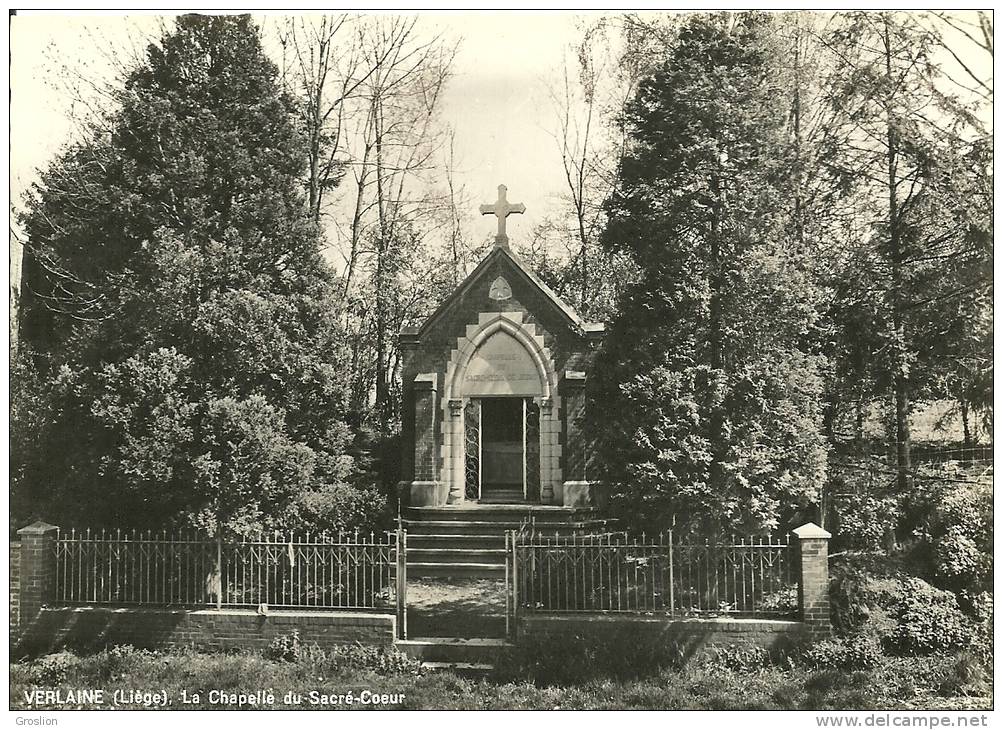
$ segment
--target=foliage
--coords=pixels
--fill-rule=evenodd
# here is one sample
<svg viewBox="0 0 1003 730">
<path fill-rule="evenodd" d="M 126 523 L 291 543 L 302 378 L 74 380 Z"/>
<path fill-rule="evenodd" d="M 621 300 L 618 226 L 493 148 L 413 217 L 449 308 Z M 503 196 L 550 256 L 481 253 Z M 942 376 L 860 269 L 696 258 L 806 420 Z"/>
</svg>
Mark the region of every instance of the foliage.
<svg viewBox="0 0 1003 730">
<path fill-rule="evenodd" d="M 276 67 L 263 55 L 258 30 L 247 16 L 181 16 L 132 72 L 92 136 L 69 148 L 44 171 L 21 218 L 37 266 L 29 276 L 25 340 L 37 351 L 44 386 L 38 392 L 40 419 L 14 417 L 27 445 L 21 449 L 14 494 L 46 485 L 33 507 L 55 522 L 143 526 L 171 521 L 238 531 L 301 527 L 306 516 L 347 523 L 329 512 L 346 502 L 378 502 L 365 494 L 349 496 L 357 466 L 347 452 L 352 436 L 345 423 L 341 336 L 332 307 L 333 275 L 321 258 L 319 233 L 304 203 L 300 182 L 306 157 L 292 102 L 278 87 Z M 379 507 L 352 516 L 371 522 Z"/>
<path fill-rule="evenodd" d="M 294 662 L 300 659 L 302 656 L 304 648 L 298 630 L 294 630 L 290 633 L 277 636 L 270 642 L 264 653 L 265 658 L 275 661 L 288 662 Z"/>
<path fill-rule="evenodd" d="M 963 601 L 953 593 L 940 589 L 907 571 L 922 568 L 922 564 L 902 561 L 897 565 L 886 559 L 866 562 L 854 559 L 836 566 L 830 586 L 830 597 L 833 625 L 844 638 L 865 637 L 879 642 L 885 651 L 898 655 L 920 655 L 949 652 L 970 648 L 977 653 L 991 653 L 991 641 L 985 641 L 991 632 L 992 599 L 988 594 L 977 597 L 962 595 Z"/>
<path fill-rule="evenodd" d="M 834 669 L 844 671 L 852 671 L 873 668 L 879 661 L 881 654 L 881 645 L 870 636 L 851 636 L 823 640 L 809 646 L 798 659 L 803 665 L 812 669 Z"/>
<path fill-rule="evenodd" d="M 761 14 L 744 14 L 729 18 L 697 15 L 684 24 L 670 55 L 653 74 L 642 81 L 622 120 L 630 142 L 620 165 L 618 185 L 606 208 L 609 220 L 602 239 L 608 251 L 629 253 L 642 270 L 620 299 L 619 310 L 590 374 L 587 410 L 588 428 L 596 437 L 592 474 L 614 486 L 614 503 L 628 520 L 655 528 L 679 521 L 706 530 L 725 524 L 731 529 L 773 531 L 792 509 L 814 503 L 825 474 L 825 455 L 821 435 L 821 358 L 800 348 L 816 318 L 814 286 L 799 265 L 782 216 L 789 161 L 783 137 L 784 111 L 777 106 L 773 72 L 778 61 L 770 45 L 772 21 Z"/>
<path fill-rule="evenodd" d="M 312 689 L 329 690 L 333 683 L 343 687 L 360 686 L 405 694 L 406 709 L 735 709 L 939 709 L 972 709 L 992 706 L 985 675 L 963 655 L 939 657 L 885 657 L 873 669 L 858 671 L 811 671 L 799 666 L 767 666 L 757 669 L 734 671 L 714 664 L 671 666 L 651 676 L 618 680 L 602 677 L 585 683 L 560 687 L 537 687 L 526 681 L 479 681 L 461 678 L 450 672 L 419 672 L 413 659 L 406 671 L 384 674 L 368 659 L 357 668 L 346 664 L 324 666 L 316 655 L 299 662 L 275 662 L 264 659 L 260 653 L 210 654 L 191 651 L 151 652 L 120 650 L 120 660 L 112 660 L 107 652 L 78 657 L 67 654 L 65 680 L 72 686 L 108 689 L 154 682 L 176 698 L 183 687 L 190 692 L 211 688 L 240 690 L 250 686 L 271 687 L 279 698 L 291 691 L 304 694 Z M 46 659 L 11 664 L 10 707 L 24 710 L 24 691 L 42 686 L 35 681 L 36 665 Z M 379 657 L 395 654 L 376 647 L 339 647 L 324 654 Z"/>
<path fill-rule="evenodd" d="M 889 435 L 898 445 L 898 489 L 905 493 L 911 488 L 910 417 L 913 401 L 925 397 L 951 398 L 959 402 L 970 441 L 969 411 L 991 418 L 991 306 L 992 296 L 991 135 L 979 119 L 988 101 L 956 85 L 945 65 L 936 60 L 944 42 L 928 15 L 897 12 L 840 14 L 819 37 L 825 62 L 819 108 L 826 123 L 815 175 L 832 194 L 819 201 L 829 221 L 830 240 L 824 282 L 830 294 L 828 350 L 834 365 L 828 387 L 829 412 L 834 415 L 845 402 L 857 409 L 873 395 L 887 396 L 894 412 Z"/>
<path fill-rule="evenodd" d="M 935 588 L 921 580 L 913 578 L 903 582 L 902 593 L 890 608 L 892 617 L 898 622 L 886 642 L 891 651 L 908 654 L 926 654 L 941 651 L 949 651 L 967 647 L 971 643 L 974 627 L 961 611 L 953 594 Z"/>
<path fill-rule="evenodd" d="M 330 674 L 351 670 L 371 671 L 381 675 L 389 675 L 422 674 L 422 666 L 420 661 L 412 659 L 396 649 L 388 649 L 384 647 L 367 646 L 359 643 L 340 645 L 325 650 L 314 644 L 307 644 L 301 639 L 298 629 L 286 634 L 276 636 L 265 650 L 263 656 L 268 660 L 287 663 L 298 663 L 309 668 L 312 673 Z"/>
<path fill-rule="evenodd" d="M 838 545 L 863 550 L 874 550 L 883 547 L 887 535 L 895 530 L 901 515 L 900 500 L 896 495 L 877 496 L 864 493 L 842 494 L 833 502 L 839 525 L 835 533 L 838 537 Z"/>
<path fill-rule="evenodd" d="M 737 645 L 733 644 L 725 647 L 717 647 L 709 648 L 702 659 L 702 663 L 709 668 L 720 668 L 727 671 L 738 672 L 753 672 L 776 664 L 778 658 L 764 647 L 755 645 Z"/>
<path fill-rule="evenodd" d="M 31 663 L 28 675 L 31 681 L 41 686 L 59 686 L 64 682 L 70 669 L 74 665 L 76 658 L 71 652 L 64 651 L 46 655 Z"/>
<path fill-rule="evenodd" d="M 337 646 L 323 652 L 321 668 L 332 673 L 363 670 L 374 672 L 379 675 L 394 676 L 411 675 L 415 676 L 423 674 L 425 670 L 420 661 L 412 658 L 397 649 L 353 644 Z"/>
<path fill-rule="evenodd" d="M 849 570 L 838 573 L 831 579 L 829 589 L 831 620 L 836 631 L 844 635 L 857 631 L 871 616 L 873 603 L 867 591 L 870 578 L 867 574 Z"/>
<path fill-rule="evenodd" d="M 948 488 L 931 516 L 928 537 L 933 542 L 936 574 L 948 587 L 979 592 L 992 587 L 993 543 L 993 504 L 991 483 L 968 484 L 961 483 L 952 485 Z"/>
<path fill-rule="evenodd" d="M 603 677 L 629 679 L 656 674 L 660 669 L 680 664 L 683 657 L 681 647 L 643 638 L 639 631 L 628 626 L 601 633 L 588 632 L 571 636 L 564 634 L 535 637 L 532 641 L 519 642 L 500 669 L 500 677 L 529 680 L 542 687 L 580 684 Z"/>
</svg>

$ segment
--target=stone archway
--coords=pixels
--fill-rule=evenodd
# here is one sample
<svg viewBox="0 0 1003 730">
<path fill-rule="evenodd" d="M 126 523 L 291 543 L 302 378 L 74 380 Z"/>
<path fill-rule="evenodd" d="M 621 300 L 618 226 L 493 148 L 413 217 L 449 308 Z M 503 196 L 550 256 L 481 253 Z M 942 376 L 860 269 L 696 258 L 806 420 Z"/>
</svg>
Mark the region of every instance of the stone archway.
<svg viewBox="0 0 1003 730">
<path fill-rule="evenodd" d="M 443 411 L 442 478 L 446 483 L 449 504 L 465 501 L 464 486 L 464 459 L 465 455 L 463 415 L 464 409 L 472 397 L 499 394 L 532 398 L 539 407 L 540 502 L 554 503 L 555 485 L 561 485 L 557 379 L 550 352 L 533 324 L 524 322 L 522 312 L 493 312 L 480 314 L 476 325 L 469 325 L 465 337 L 458 338 L 456 348 L 452 350 L 445 374 L 442 402 Z M 516 366 L 507 373 L 490 360 L 493 354 L 511 357 Z"/>
</svg>

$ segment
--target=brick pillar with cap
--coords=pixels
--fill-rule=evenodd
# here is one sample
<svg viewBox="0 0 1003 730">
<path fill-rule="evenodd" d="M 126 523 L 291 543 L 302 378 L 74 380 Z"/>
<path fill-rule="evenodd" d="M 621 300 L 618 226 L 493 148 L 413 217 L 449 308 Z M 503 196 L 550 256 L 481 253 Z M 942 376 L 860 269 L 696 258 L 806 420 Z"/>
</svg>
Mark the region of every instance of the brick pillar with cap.
<svg viewBox="0 0 1003 730">
<path fill-rule="evenodd" d="M 58 528 L 42 521 L 38 521 L 17 531 L 21 541 L 20 570 L 20 631 L 23 636 L 35 621 L 43 606 L 51 603 L 55 598 L 55 569 L 56 565 L 55 544 Z"/>
<path fill-rule="evenodd" d="M 829 580 L 828 569 L 828 542 L 831 537 L 830 533 L 814 523 L 808 523 L 792 531 L 797 543 L 797 558 L 795 566 L 798 571 L 799 614 L 812 636 L 820 638 L 831 634 L 830 608 L 828 589 Z"/>
</svg>

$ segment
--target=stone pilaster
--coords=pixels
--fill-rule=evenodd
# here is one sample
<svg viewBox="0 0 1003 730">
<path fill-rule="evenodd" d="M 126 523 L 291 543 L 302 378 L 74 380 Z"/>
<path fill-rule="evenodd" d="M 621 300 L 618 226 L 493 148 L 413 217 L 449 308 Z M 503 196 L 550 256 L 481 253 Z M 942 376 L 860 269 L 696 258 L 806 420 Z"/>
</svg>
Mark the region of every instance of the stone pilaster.
<svg viewBox="0 0 1003 730">
<path fill-rule="evenodd" d="M 435 442 L 435 424 L 437 385 L 435 373 L 424 373 L 418 375 L 414 380 L 414 480 L 419 481 L 436 481 Z"/>
<path fill-rule="evenodd" d="M 581 421 L 585 403 L 585 373 L 578 371 L 567 371 L 564 376 L 561 390 L 562 394 L 563 416 L 562 502 L 565 506 L 582 507 L 592 506 L 591 489 L 586 477 L 586 458 L 584 438 Z"/>
<path fill-rule="evenodd" d="M 831 633 L 830 609 L 828 590 L 829 586 L 828 565 L 828 544 L 831 534 L 814 523 L 809 523 L 796 529 L 792 533 L 796 540 L 796 547 L 798 578 L 799 612 L 813 637 L 822 637 Z"/>
<path fill-rule="evenodd" d="M 437 472 L 437 454 L 435 428 L 435 423 L 437 412 L 437 377 L 435 373 L 422 373 L 415 377 L 413 383 L 414 441 L 413 461 L 414 467 L 414 479 L 411 485 L 411 494 L 410 505 L 415 506 L 434 506 L 445 502 L 444 491 Z"/>
<path fill-rule="evenodd" d="M 56 566 L 55 545 L 58 528 L 42 521 L 38 521 L 17 531 L 21 539 L 20 572 L 20 592 L 19 623 L 22 634 L 27 632 L 38 616 L 43 606 L 52 603 L 55 598 L 55 570 Z"/>
</svg>

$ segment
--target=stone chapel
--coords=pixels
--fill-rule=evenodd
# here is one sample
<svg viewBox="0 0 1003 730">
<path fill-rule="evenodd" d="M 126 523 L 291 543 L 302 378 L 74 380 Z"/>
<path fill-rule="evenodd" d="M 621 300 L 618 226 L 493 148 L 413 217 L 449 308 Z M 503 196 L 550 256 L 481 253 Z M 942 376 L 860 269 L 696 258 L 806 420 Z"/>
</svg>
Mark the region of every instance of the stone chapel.
<svg viewBox="0 0 1003 730">
<path fill-rule="evenodd" d="M 525 212 L 525 206 L 507 202 L 505 186 L 499 186 L 497 203 L 480 207 L 481 214 L 497 216 L 498 230 L 492 250 L 419 328 L 403 331 L 399 337 L 403 361 L 402 500 L 411 507 L 458 506 L 491 503 L 596 507 L 598 487 L 587 480 L 585 450 L 579 417 L 583 408 L 587 368 L 604 335 L 604 324 L 584 321 L 509 249 L 505 223 L 508 214 Z"/>
</svg>

